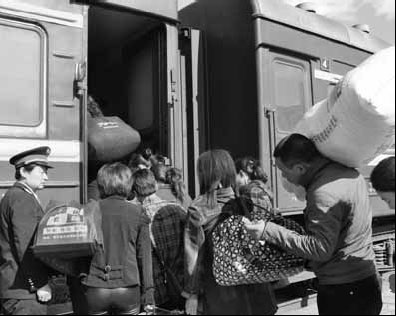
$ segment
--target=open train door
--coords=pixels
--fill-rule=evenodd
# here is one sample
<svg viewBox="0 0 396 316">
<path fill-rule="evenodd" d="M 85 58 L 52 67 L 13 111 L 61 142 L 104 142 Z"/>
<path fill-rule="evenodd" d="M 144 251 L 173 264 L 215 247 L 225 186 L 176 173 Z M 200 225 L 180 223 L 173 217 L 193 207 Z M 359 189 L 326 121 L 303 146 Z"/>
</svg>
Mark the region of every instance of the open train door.
<svg viewBox="0 0 396 316">
<path fill-rule="evenodd" d="M 181 95 L 181 99 L 183 118 L 183 144 L 184 178 L 189 190 L 191 196 L 199 196 L 199 185 L 196 170 L 197 161 L 200 154 L 205 148 L 204 142 L 206 129 L 203 125 L 205 120 L 201 119 L 205 116 L 203 112 L 204 97 L 203 88 L 204 83 L 203 76 L 203 50 L 201 32 L 196 29 L 181 27 L 179 34 L 180 40 L 179 44 L 180 50 Z"/>
<path fill-rule="evenodd" d="M 182 169 L 183 164 L 182 118 L 178 44 L 177 11 L 177 0 L 139 0 L 135 1 L 109 0 L 90 1 L 86 0 L 76 0 L 72 2 L 88 6 L 88 89 L 102 107 L 105 116 L 117 116 L 139 131 L 142 138 L 141 149 L 150 147 L 154 152 L 170 157 L 170 164 Z"/>
</svg>

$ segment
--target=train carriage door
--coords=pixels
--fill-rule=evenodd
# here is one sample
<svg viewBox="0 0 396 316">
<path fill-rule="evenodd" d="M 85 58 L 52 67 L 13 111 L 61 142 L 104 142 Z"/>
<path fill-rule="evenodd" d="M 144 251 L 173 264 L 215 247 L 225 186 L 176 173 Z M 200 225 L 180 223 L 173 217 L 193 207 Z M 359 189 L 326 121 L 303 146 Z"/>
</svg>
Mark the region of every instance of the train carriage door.
<svg viewBox="0 0 396 316">
<path fill-rule="evenodd" d="M 264 86 L 265 91 L 263 95 L 266 101 L 268 126 L 269 126 L 270 150 L 271 159 L 275 147 L 283 138 L 292 133 L 297 124 L 304 114 L 312 105 L 312 98 L 311 69 L 309 60 L 268 50 L 263 49 L 264 59 L 266 60 L 267 70 L 265 73 L 266 78 Z M 271 168 L 272 182 L 276 197 L 275 204 L 282 212 L 297 212 L 304 208 L 304 202 L 299 201 L 294 195 L 287 192 L 282 185 L 282 177 L 273 160 Z"/>
<path fill-rule="evenodd" d="M 156 153 L 169 157 L 171 164 L 179 168 L 183 168 L 182 134 L 181 122 L 179 57 L 178 49 L 177 9 L 176 0 L 157 1 L 145 0 L 128 1 L 114 0 L 93 1 L 77 0 L 78 3 L 89 5 L 88 16 L 88 86 L 89 92 L 98 102 L 105 116 L 117 116 L 140 133 L 142 142 L 138 151 L 150 148 Z M 98 168 L 93 162 L 90 166 L 90 179 Z M 123 157 L 122 161 L 127 162 L 129 157 Z"/>
<path fill-rule="evenodd" d="M 186 125 L 185 118 L 185 113 L 183 113 L 182 100 L 181 102 L 182 96 L 180 65 L 179 38 L 178 27 L 171 25 L 166 25 L 167 37 L 167 65 L 168 73 L 167 71 L 168 79 L 168 114 L 169 122 L 167 128 L 168 132 L 170 155 L 172 161 L 172 165 L 184 171 L 184 178 L 186 178 L 186 169 L 184 169 L 186 159 L 185 140 L 185 129 Z"/>
<path fill-rule="evenodd" d="M 181 88 L 182 90 L 181 96 L 183 119 L 183 144 L 184 178 L 189 190 L 190 196 L 198 196 L 199 192 L 199 187 L 198 178 L 196 174 L 196 165 L 199 155 L 203 148 L 202 142 L 205 138 L 203 134 L 202 120 L 203 115 L 199 112 L 203 109 L 199 107 L 202 100 L 198 92 L 199 86 L 199 72 L 201 59 L 199 54 L 202 49 L 201 42 L 201 31 L 189 28 L 182 28 L 180 32 L 180 40 L 179 45 L 181 54 L 180 55 Z"/>
</svg>

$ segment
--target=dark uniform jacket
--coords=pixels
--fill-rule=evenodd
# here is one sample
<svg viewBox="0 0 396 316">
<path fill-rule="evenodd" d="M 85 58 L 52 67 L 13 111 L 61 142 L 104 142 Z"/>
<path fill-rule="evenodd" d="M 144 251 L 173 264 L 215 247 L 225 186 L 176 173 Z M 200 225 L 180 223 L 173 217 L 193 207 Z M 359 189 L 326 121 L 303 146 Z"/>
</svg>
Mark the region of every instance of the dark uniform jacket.
<svg viewBox="0 0 396 316">
<path fill-rule="evenodd" d="M 31 299 L 35 298 L 35 294 L 30 292 L 31 284 L 37 289 L 47 284 L 49 269 L 40 261 L 34 257 L 31 247 L 33 244 L 37 227 L 44 213 L 40 204 L 34 195 L 22 184 L 17 182 L 4 196 L 0 203 L 0 298 L 7 299 Z"/>
</svg>

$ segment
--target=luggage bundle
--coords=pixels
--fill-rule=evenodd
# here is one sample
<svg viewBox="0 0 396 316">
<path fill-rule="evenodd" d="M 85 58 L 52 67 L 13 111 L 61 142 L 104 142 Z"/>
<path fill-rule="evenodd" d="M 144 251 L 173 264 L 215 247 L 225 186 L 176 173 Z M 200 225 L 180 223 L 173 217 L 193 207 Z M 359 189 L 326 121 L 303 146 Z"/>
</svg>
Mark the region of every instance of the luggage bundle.
<svg viewBox="0 0 396 316">
<path fill-rule="evenodd" d="M 33 248 L 34 255 L 54 269 L 62 273 L 70 275 L 78 275 L 78 259 L 90 257 L 95 253 L 97 247 L 103 246 L 102 220 L 98 202 L 92 201 L 83 207 L 77 202 L 66 204 L 56 204 L 56 206 L 50 207 L 40 222 L 37 230 L 36 239 Z"/>
<path fill-rule="evenodd" d="M 390 47 L 372 56 L 356 68 L 348 73 L 338 84 L 327 99 L 314 106 L 297 125 L 296 132 L 305 135 L 314 141 L 319 151 L 326 156 L 345 165 L 357 168 L 369 163 L 382 154 L 395 143 L 395 47 Z"/>
<path fill-rule="evenodd" d="M 139 132 L 134 129 L 117 116 L 109 117 L 104 116 L 99 106 L 92 97 L 89 97 L 88 112 L 88 136 L 89 160 L 94 162 L 107 163 L 122 159 L 137 149 L 140 144 L 141 138 Z"/>
<path fill-rule="evenodd" d="M 88 133 L 89 155 L 89 160 L 105 163 L 115 161 L 123 158 L 130 154 L 137 149 L 140 144 L 141 140 L 140 134 L 134 129 L 118 117 L 88 117 Z"/>
<path fill-rule="evenodd" d="M 222 286 L 228 286 L 263 283 L 280 280 L 297 274 L 302 272 L 304 267 L 304 259 L 288 254 L 273 244 L 253 239 L 246 230 L 242 221 L 243 215 L 232 215 L 217 225 L 212 233 L 212 239 L 214 252 L 213 271 L 214 276 L 217 283 Z M 303 228 L 295 222 L 255 206 L 250 214 L 245 216 L 257 220 L 269 220 L 279 225 L 283 226 L 300 234 L 305 234 Z"/>
</svg>

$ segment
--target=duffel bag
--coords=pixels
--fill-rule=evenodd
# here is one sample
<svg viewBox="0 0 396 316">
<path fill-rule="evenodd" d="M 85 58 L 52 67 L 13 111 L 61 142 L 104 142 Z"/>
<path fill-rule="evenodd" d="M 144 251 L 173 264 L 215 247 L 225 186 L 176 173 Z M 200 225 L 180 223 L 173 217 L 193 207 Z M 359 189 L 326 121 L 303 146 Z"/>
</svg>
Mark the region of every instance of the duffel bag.
<svg viewBox="0 0 396 316">
<path fill-rule="evenodd" d="M 76 202 L 72 202 L 67 204 L 60 204 L 50 207 L 40 222 L 37 229 L 33 250 L 34 255 L 59 272 L 71 275 L 78 275 L 78 266 L 81 259 L 90 258 L 96 251 L 98 247 L 103 247 L 102 219 L 98 201 L 90 201 L 87 205 L 83 206 Z"/>
<path fill-rule="evenodd" d="M 140 133 L 134 129 L 118 117 L 103 117 L 105 116 L 93 117 L 88 114 L 88 136 L 89 156 L 89 160 L 104 163 L 116 161 L 121 159 L 127 156 L 137 149 L 141 141 Z"/>
<path fill-rule="evenodd" d="M 212 232 L 212 240 L 214 253 L 213 268 L 213 272 L 216 282 L 222 286 L 230 286 L 252 284 L 257 284 L 275 281 L 287 278 L 302 272 L 304 269 L 304 259 L 295 256 L 287 253 L 275 245 L 262 241 L 258 241 L 252 238 L 246 230 L 242 221 L 243 215 L 232 215 L 217 225 Z M 305 234 L 304 229 L 294 221 L 286 219 L 280 215 L 262 209 L 256 205 L 249 217 L 255 220 L 269 220 L 279 225 L 283 226 L 300 234 Z"/>
<path fill-rule="evenodd" d="M 395 46 L 376 53 L 345 76 L 333 90 L 329 97 L 312 108 L 297 125 L 295 132 L 306 136 L 314 141 L 319 151 L 324 155 L 347 166 L 358 168 L 369 163 L 383 153 L 395 143 Z"/>
</svg>

